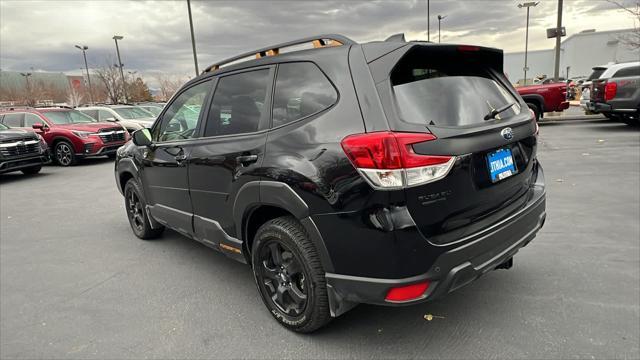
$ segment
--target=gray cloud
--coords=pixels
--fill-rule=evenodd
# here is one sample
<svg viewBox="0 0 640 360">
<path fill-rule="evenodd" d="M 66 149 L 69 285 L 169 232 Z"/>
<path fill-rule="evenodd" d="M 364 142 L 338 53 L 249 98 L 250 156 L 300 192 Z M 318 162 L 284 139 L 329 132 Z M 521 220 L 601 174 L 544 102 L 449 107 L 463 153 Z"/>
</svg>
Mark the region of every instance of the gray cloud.
<svg viewBox="0 0 640 360">
<path fill-rule="evenodd" d="M 163 72 L 193 74 L 193 66 L 186 7 L 186 1 L 31 1 L 1 0 L 0 5 L 0 67 L 5 70 L 24 70 L 30 67 L 50 71 L 77 71 L 83 66 L 81 53 L 72 46 L 80 42 L 89 46 L 88 56 L 91 66 L 101 66 L 108 56 L 115 57 L 112 35 L 117 33 L 126 37 L 120 44 L 125 67 L 146 73 Z M 426 1 L 201 1 L 193 0 L 192 5 L 200 68 L 223 58 L 270 44 L 320 33 L 340 33 L 359 41 L 381 40 L 394 33 L 403 32 L 414 38 L 426 39 Z M 443 39 L 448 42 L 473 43 L 518 51 L 523 47 L 525 11 L 517 8 L 517 1 L 507 0 L 442 1 L 431 0 L 431 39 L 437 39 L 437 14 L 448 15 L 443 22 Z M 565 0 L 565 19 L 570 33 L 591 27 L 600 29 L 632 27 L 624 24 L 625 17 L 611 3 L 589 0 Z M 553 47 L 553 43 L 544 37 L 544 29 L 555 24 L 556 0 L 543 0 L 531 13 L 530 49 Z M 613 15 L 622 21 L 611 21 Z"/>
</svg>

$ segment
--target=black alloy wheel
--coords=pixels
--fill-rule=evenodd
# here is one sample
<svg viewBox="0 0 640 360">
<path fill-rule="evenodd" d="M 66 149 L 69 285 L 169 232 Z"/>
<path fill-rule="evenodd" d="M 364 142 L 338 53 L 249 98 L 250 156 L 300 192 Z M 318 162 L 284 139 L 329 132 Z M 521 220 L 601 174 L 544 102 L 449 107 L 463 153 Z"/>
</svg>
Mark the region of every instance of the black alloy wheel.
<svg viewBox="0 0 640 360">
<path fill-rule="evenodd" d="M 133 233 L 138 237 L 145 240 L 159 237 L 164 230 L 164 226 L 158 225 L 153 229 L 151 225 L 146 210 L 146 203 L 138 184 L 134 179 L 130 179 L 126 184 L 124 188 L 125 203 L 125 207 L 127 214 Z"/>
<path fill-rule="evenodd" d="M 277 308 L 284 313 L 290 316 L 300 316 L 304 311 L 307 305 L 307 290 L 306 277 L 300 261 L 292 251 L 285 245 L 272 239 L 261 248 L 259 255 L 261 266 L 258 270 L 258 276 L 260 283 L 264 288 L 270 299 Z"/>
<path fill-rule="evenodd" d="M 314 244 L 310 239 L 305 229 L 297 219 L 291 216 L 284 216 L 267 221 L 256 232 L 252 246 L 251 259 L 254 276 L 258 289 L 264 303 L 274 318 L 283 326 L 290 330 L 301 333 L 307 333 L 312 332 L 326 325 L 331 319 L 327 291 L 325 272 Z"/>
<path fill-rule="evenodd" d="M 128 188 L 125 196 L 125 200 L 127 211 L 131 225 L 136 231 L 142 232 L 144 228 L 144 217 L 142 204 L 138 196 L 133 188 Z"/>
</svg>

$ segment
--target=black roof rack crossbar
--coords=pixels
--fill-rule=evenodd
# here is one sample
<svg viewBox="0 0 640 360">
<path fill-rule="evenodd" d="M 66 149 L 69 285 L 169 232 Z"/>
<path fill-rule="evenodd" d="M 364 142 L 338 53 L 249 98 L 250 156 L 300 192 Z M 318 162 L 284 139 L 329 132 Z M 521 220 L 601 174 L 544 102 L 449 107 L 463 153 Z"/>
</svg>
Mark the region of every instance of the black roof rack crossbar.
<svg viewBox="0 0 640 360">
<path fill-rule="evenodd" d="M 354 45 L 356 42 L 344 36 L 336 34 L 326 34 L 324 35 L 320 35 L 308 37 L 287 42 L 278 44 L 244 53 L 213 64 L 206 68 L 203 72 L 204 73 L 216 70 L 222 66 L 239 60 L 253 56 L 260 58 L 266 56 L 271 56 L 278 55 L 281 48 L 290 47 L 307 43 L 313 43 L 314 47 L 324 47 L 346 45 Z"/>
</svg>

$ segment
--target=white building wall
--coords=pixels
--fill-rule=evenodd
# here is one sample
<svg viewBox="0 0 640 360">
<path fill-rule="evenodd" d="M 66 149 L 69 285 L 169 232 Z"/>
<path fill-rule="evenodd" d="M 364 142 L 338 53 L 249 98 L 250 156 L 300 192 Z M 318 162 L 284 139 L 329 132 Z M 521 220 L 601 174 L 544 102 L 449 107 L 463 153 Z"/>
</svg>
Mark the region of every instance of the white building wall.
<svg viewBox="0 0 640 360">
<path fill-rule="evenodd" d="M 569 77 L 582 76 L 588 76 L 591 72 L 591 68 L 595 66 L 610 63 L 634 61 L 640 61 L 640 50 L 631 51 L 619 38 L 631 32 L 631 29 L 610 31 L 581 33 L 575 34 L 565 39 L 561 45 L 560 76 L 566 78 L 566 67 L 570 65 Z M 527 74 L 528 79 L 539 75 L 545 75 L 552 78 L 554 71 L 554 48 L 546 50 L 530 51 L 528 57 L 528 66 L 530 70 Z M 524 52 L 506 53 L 504 57 L 504 69 L 509 79 L 514 83 L 523 78 Z"/>
</svg>

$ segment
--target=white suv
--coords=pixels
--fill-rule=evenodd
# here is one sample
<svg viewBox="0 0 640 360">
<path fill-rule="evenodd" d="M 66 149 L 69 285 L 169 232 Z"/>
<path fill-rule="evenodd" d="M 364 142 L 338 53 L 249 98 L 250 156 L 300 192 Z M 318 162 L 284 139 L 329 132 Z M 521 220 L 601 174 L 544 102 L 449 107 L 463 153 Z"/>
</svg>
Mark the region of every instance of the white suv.
<svg viewBox="0 0 640 360">
<path fill-rule="evenodd" d="M 152 125 L 156 118 L 152 113 L 137 106 L 125 105 L 116 105 L 112 106 L 91 106 L 78 108 L 76 109 L 90 116 L 99 121 L 105 121 L 118 122 L 127 129 L 129 133 L 147 127 L 148 129 Z"/>
</svg>

